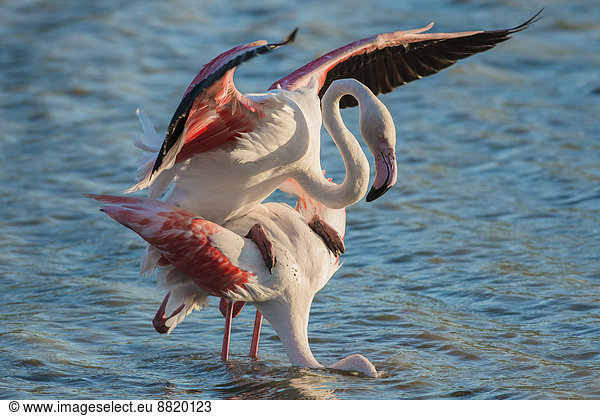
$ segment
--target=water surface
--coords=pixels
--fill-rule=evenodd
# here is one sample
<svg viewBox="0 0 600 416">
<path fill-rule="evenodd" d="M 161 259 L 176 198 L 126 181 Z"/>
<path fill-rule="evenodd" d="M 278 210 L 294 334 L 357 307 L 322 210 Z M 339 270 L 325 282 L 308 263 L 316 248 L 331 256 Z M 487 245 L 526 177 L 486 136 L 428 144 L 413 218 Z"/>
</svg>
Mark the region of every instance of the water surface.
<svg viewBox="0 0 600 416">
<path fill-rule="evenodd" d="M 376 1 L 365 7 L 363 1 L 316 2 L 256 1 L 249 7 L 226 1 L 116 2 L 57 1 L 4 1 L 0 27 L 0 280 L 2 284 L 0 338 L 0 398 L 78 398 L 282 398 L 405 399 L 464 398 L 483 399 L 600 398 L 600 76 L 600 14 L 595 1 L 539 2 L 430 0 L 416 2 Z M 544 19 L 499 47 L 382 97 L 395 119 L 398 133 L 399 184 L 376 203 L 359 203 L 349 208 L 344 266 L 315 298 L 308 332 L 316 359 L 327 364 L 356 351 L 368 357 L 381 373 L 377 379 L 290 367 L 275 332 L 265 323 L 258 361 L 247 359 L 254 310 L 249 306 L 234 323 L 231 362 L 218 361 L 223 322 L 214 299 L 208 309 L 192 314 L 168 338 L 155 333 L 150 322 L 162 298 L 152 279 L 138 277 L 137 263 L 144 246 L 138 236 L 99 213 L 96 204 L 79 196 L 84 192 L 117 194 L 134 183 L 137 153 L 129 138 L 140 131 L 134 110 L 139 106 L 149 113 L 163 133 L 181 95 L 202 64 L 231 46 L 258 39 L 279 41 L 296 26 L 301 27 L 295 44 L 248 63 L 236 72 L 236 83 L 243 92 L 256 92 L 317 56 L 360 38 L 387 31 L 420 27 L 435 19 L 437 31 L 503 28 L 520 24 L 545 4 Z M 339 181 L 344 167 L 332 142 L 323 138 L 324 167 Z M 355 110 L 342 114 L 350 127 L 358 134 Z"/>
</svg>

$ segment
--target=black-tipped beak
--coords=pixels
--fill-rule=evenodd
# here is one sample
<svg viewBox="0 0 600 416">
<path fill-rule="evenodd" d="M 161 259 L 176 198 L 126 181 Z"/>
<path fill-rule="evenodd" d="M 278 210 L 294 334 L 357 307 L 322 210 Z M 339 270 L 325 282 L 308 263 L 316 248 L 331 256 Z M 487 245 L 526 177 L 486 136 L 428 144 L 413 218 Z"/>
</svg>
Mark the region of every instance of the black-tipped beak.
<svg viewBox="0 0 600 416">
<path fill-rule="evenodd" d="M 366 198 L 366 202 L 371 202 L 382 196 L 384 194 L 396 183 L 397 177 L 397 171 L 395 153 L 393 148 L 386 147 L 380 148 L 376 155 L 376 175 L 372 186 Z"/>
<path fill-rule="evenodd" d="M 386 186 L 379 188 L 375 188 L 373 185 L 366 197 L 366 202 L 371 202 L 375 200 L 380 197 L 388 191 L 393 186 Z"/>
</svg>

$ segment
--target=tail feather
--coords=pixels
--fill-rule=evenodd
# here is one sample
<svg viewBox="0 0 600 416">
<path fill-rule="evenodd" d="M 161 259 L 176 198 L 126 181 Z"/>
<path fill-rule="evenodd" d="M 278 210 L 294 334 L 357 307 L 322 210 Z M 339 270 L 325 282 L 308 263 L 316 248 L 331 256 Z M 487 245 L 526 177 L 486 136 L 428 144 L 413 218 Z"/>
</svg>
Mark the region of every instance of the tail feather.
<svg viewBox="0 0 600 416">
<path fill-rule="evenodd" d="M 148 276 L 152 274 L 158 266 L 159 261 L 162 255 L 157 249 L 150 245 L 148 245 L 145 252 L 142 257 L 140 261 L 140 276 Z"/>
<path fill-rule="evenodd" d="M 159 198 L 167 189 L 172 182 L 175 176 L 177 171 L 173 169 L 174 170 L 164 170 L 157 174 L 152 177 L 152 181 L 149 187 L 148 194 L 148 198 L 155 199 Z"/>
<path fill-rule="evenodd" d="M 193 281 L 187 275 L 173 267 L 172 265 L 168 265 L 160 268 L 160 271 L 157 276 L 157 287 L 164 290 L 169 291 L 174 287 L 186 283 Z"/>
<path fill-rule="evenodd" d="M 152 198 L 154 199 L 161 195 L 174 177 L 167 174 L 168 179 L 164 177 L 160 184 L 156 183 L 159 176 L 164 176 L 167 172 L 163 170 L 163 175 L 151 174 L 155 162 L 162 145 L 163 139 L 160 138 L 153 126 L 151 119 L 139 108 L 136 113 L 140 121 L 145 138 L 145 142 L 140 136 L 134 136 L 132 140 L 134 145 L 138 148 L 143 151 L 137 161 L 138 169 L 137 179 L 138 183 L 124 191 L 124 193 L 129 193 L 151 187 Z"/>
<path fill-rule="evenodd" d="M 162 145 L 163 140 L 157 133 L 149 116 L 144 112 L 138 108 L 136 112 L 139 119 L 145 136 L 148 141 L 146 144 L 142 143 L 142 146 L 138 146 L 134 140 L 135 145 L 142 150 L 150 152 L 158 152 Z"/>
</svg>

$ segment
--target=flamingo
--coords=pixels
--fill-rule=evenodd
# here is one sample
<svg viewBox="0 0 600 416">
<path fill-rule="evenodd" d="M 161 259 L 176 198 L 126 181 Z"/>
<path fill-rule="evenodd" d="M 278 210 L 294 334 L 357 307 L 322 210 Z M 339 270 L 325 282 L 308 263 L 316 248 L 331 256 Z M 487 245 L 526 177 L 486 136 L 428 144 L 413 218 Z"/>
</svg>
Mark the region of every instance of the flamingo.
<svg viewBox="0 0 600 416">
<path fill-rule="evenodd" d="M 293 41 L 296 31 L 281 43 L 254 42 L 236 47 L 220 55 L 203 67 L 188 88 L 169 125 L 164 141 L 155 133 L 147 117 L 138 111 L 148 141 L 134 140 L 135 145 L 145 151 L 140 160 L 138 183 L 129 192 L 150 187 L 148 197 L 155 198 L 166 192 L 162 199 L 169 203 L 193 212 L 219 224 L 244 215 L 289 178 L 294 179 L 307 194 L 332 208 L 348 206 L 360 200 L 369 184 L 354 180 L 365 165 L 363 156 L 356 161 L 347 149 L 339 146 L 346 168 L 346 177 L 341 186 L 323 179 L 319 157 L 321 114 L 321 98 L 333 81 L 348 77 L 355 78 L 367 86 L 373 94 L 386 93 L 403 84 L 440 71 L 458 60 L 489 49 L 535 22 L 541 11 L 524 23 L 511 29 L 447 33 L 425 33 L 433 24 L 423 28 L 382 34 L 355 42 L 330 52 L 274 83 L 266 94 L 243 95 L 234 87 L 233 74 L 237 66 L 257 55 L 267 53 Z M 395 152 L 391 137 L 385 137 L 380 130 L 372 135 L 362 134 L 375 158 L 376 175 L 366 201 L 375 200 L 393 186 L 396 181 Z M 369 116 L 362 104 L 369 95 L 352 84 L 347 84 L 349 89 L 339 103 L 342 108 L 360 104 L 360 121 Z M 142 271 L 154 269 L 158 257 L 149 251 L 142 260 Z M 344 128 L 340 116 L 336 118 L 336 132 Z M 330 110 L 323 101 L 322 112 Z M 198 306 L 196 301 L 183 304 Z"/>
<path fill-rule="evenodd" d="M 318 368 L 325 367 L 314 358 L 309 345 L 307 333 L 310 309 L 314 296 L 327 282 L 340 266 L 338 253 L 333 252 L 309 226 L 306 217 L 320 216 L 334 229 L 339 239 L 343 239 L 345 231 L 345 209 L 331 209 L 305 195 L 298 184 L 291 179 L 284 187 L 299 195 L 296 211 L 284 203 L 266 203 L 258 205 L 245 215 L 228 221 L 225 228 L 196 215 L 158 200 L 136 197 L 95 195 L 85 195 L 104 203 L 101 210 L 120 223 L 136 232 L 160 254 L 160 262 L 172 271 L 177 270 L 179 280 L 175 281 L 160 308 L 166 310 L 171 294 L 184 287 L 188 297 L 205 299 L 210 295 L 228 299 L 230 317 L 232 301 L 252 302 L 259 313 L 269 321 L 281 340 L 290 363 L 295 366 Z M 253 228 L 258 224 L 263 227 L 270 241 L 274 241 L 273 250 L 279 260 L 270 271 L 264 260 L 263 253 L 253 240 L 239 236 L 242 231 Z M 334 369 L 361 373 L 371 377 L 377 377 L 377 372 L 371 361 L 359 354 L 353 354 L 329 366 Z M 168 319 L 183 319 L 185 303 L 171 311 Z"/>
<path fill-rule="evenodd" d="M 340 185 L 325 180 L 321 173 L 320 150 L 321 111 L 329 110 L 320 100 L 333 81 L 345 78 L 353 78 L 366 85 L 372 94 L 387 93 L 408 82 L 436 73 L 461 59 L 489 49 L 535 22 L 541 11 L 527 21 L 511 29 L 446 33 L 423 33 L 431 29 L 433 23 L 423 28 L 381 34 L 354 42 L 326 54 L 273 83 L 267 93 L 243 95 L 237 90 L 233 82 L 233 74 L 238 65 L 256 56 L 268 53 L 295 40 L 296 29 L 281 43 L 253 42 L 235 47 L 218 56 L 203 67 L 188 87 L 168 126 L 164 142 L 155 133 L 149 144 L 136 139 L 135 144 L 145 152 L 140 159 L 138 183 L 125 192 L 131 192 L 149 187 L 148 196 L 153 199 L 164 194 L 163 201 L 203 216 L 219 224 L 246 213 L 262 201 L 287 179 L 292 177 L 313 198 L 334 209 L 345 207 L 359 201 L 357 187 L 368 186 L 354 181 L 353 157 L 343 147 L 339 148 L 346 166 L 346 178 Z M 397 178 L 390 139 L 377 134 L 363 137 L 375 158 L 375 177 L 366 201 L 375 200 L 393 186 Z M 341 108 L 359 105 L 361 121 L 366 111 L 360 106 L 366 94 L 356 90 L 353 84 L 346 84 L 349 88 L 340 102 Z"/>
<path fill-rule="evenodd" d="M 368 162 L 356 139 L 348 129 L 343 126 L 339 110 L 339 102 L 349 90 L 354 90 L 358 96 L 362 95 L 361 130 L 364 137 L 378 137 L 382 147 L 390 148 L 392 165 L 391 170 L 395 171 L 395 127 L 391 115 L 385 106 L 366 87 L 356 80 L 346 79 L 333 82 L 322 99 L 324 105 L 323 118 L 326 127 L 332 134 L 340 148 L 345 149 L 356 170 L 351 180 L 356 184 L 363 184 L 355 187 L 356 199 L 361 199 L 366 194 L 369 177 L 369 169 Z M 197 286 L 179 269 L 165 262 L 159 251 L 150 244 L 141 263 L 141 274 L 150 274 L 157 266 L 160 270 L 158 277 L 159 287 L 167 289 L 167 293 L 153 321 L 156 330 L 161 333 L 170 333 L 176 325 L 195 309 L 201 309 L 207 298 L 197 291 Z M 320 201 L 313 201 L 300 184 L 293 179 L 287 179 L 280 187 L 283 191 L 298 197 L 296 209 L 304 219 L 310 229 L 320 237 L 330 251 L 338 258 L 344 251 L 343 239 L 336 230 L 345 227 L 345 219 L 343 225 L 329 214 L 326 207 Z M 258 246 L 268 269 L 272 271 L 277 261 L 270 238 L 260 224 L 249 224 L 248 228 L 239 227 L 244 221 L 231 222 L 245 216 L 239 216 L 224 222 L 223 226 L 243 235 L 250 229 L 246 236 L 254 241 Z M 220 309 L 226 319 L 222 352 L 222 359 L 227 361 L 231 320 L 244 307 L 244 302 L 232 302 L 221 299 Z M 256 357 L 262 318 L 261 313 L 257 311 L 250 352 L 250 356 Z M 144 131 L 147 137 L 155 135 L 152 125 L 142 116 Z M 334 220 L 334 224 L 330 225 L 329 220 Z"/>
</svg>

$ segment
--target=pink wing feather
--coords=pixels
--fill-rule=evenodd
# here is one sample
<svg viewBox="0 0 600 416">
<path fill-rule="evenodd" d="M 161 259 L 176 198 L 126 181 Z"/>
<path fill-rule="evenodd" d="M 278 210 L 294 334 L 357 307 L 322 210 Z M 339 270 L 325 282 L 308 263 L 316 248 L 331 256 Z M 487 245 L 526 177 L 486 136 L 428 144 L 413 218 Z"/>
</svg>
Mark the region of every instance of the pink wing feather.
<svg viewBox="0 0 600 416">
<path fill-rule="evenodd" d="M 211 295 L 220 296 L 244 286 L 251 279 L 255 278 L 254 274 L 235 266 L 219 249 L 211 239 L 211 235 L 226 230 L 222 227 L 183 210 L 175 208 L 161 201 L 144 198 L 86 194 L 86 196 L 107 204 L 100 209 L 123 225 L 133 230 L 161 253 L 165 261 L 171 264 L 191 278 L 198 286 Z"/>
<path fill-rule="evenodd" d="M 255 128 L 263 113 L 261 105 L 241 94 L 235 87 L 233 80 L 233 74 L 237 66 L 255 56 L 267 53 L 294 40 L 297 28 L 283 42 L 269 44 L 265 41 L 258 41 L 235 47 L 223 53 L 204 66 L 186 90 L 182 99 L 172 118 L 167 130 L 166 137 L 156 158 L 152 169 L 135 189 L 142 189 L 150 185 L 155 177 L 162 171 L 171 167 L 175 164 L 194 155 L 217 147 L 237 137 L 241 133 L 250 131 Z"/>
<path fill-rule="evenodd" d="M 541 11 L 526 22 L 511 29 L 446 33 L 422 33 L 432 28 L 433 23 L 423 28 L 382 34 L 360 40 L 337 49 L 311 62 L 272 84 L 271 89 L 279 87 L 290 90 L 296 90 L 307 85 L 313 77 L 318 78 L 320 98 L 334 79 L 354 78 L 370 88 L 374 94 L 387 93 L 408 82 L 436 73 L 462 59 L 489 49 L 510 38 L 511 34 L 524 30 L 538 19 Z M 255 128 L 262 114 L 261 105 L 242 95 L 235 87 L 232 74 L 239 64 L 257 55 L 267 53 L 294 40 L 297 28 L 282 43 L 270 44 L 260 41 L 238 46 L 220 55 L 204 66 L 189 86 L 169 125 L 165 139 L 150 171 L 134 188 L 141 189 L 147 187 L 160 172 L 194 155 L 217 147 Z M 352 96 L 344 96 L 340 101 L 340 108 L 358 105 Z"/>
</svg>

